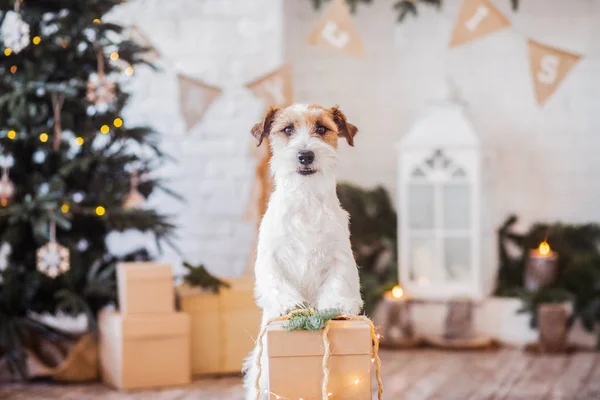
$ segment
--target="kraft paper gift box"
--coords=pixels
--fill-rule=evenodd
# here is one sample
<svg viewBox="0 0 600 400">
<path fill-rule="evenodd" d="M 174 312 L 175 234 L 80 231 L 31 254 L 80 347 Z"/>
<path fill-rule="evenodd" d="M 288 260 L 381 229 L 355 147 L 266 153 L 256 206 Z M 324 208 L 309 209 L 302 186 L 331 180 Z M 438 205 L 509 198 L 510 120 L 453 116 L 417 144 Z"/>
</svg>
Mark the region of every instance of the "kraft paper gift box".
<svg viewBox="0 0 600 400">
<path fill-rule="evenodd" d="M 323 340 L 323 331 L 287 331 L 284 327 L 287 321 L 277 321 L 269 324 L 266 335 L 267 339 L 268 369 L 270 399 L 284 398 L 291 399 L 321 399 L 322 390 L 324 345 Z M 333 399 L 371 400 L 371 383 L 372 353 L 373 349 L 370 324 L 364 321 L 331 321 L 328 336 L 330 343 L 330 367 L 328 391 Z"/>
<path fill-rule="evenodd" d="M 120 389 L 127 390 L 188 384 L 191 380 L 190 359 L 190 323 L 189 316 L 184 313 L 176 313 L 148 315 L 141 314 L 135 315 L 124 315 L 116 311 L 107 309 L 100 312 L 98 317 L 99 331 L 99 341 L 100 371 L 103 382 Z"/>
<path fill-rule="evenodd" d="M 178 287 L 181 310 L 189 314 L 191 319 L 191 328 L 192 373 L 196 375 L 240 373 L 244 361 L 254 346 L 254 341 L 259 333 L 262 315 L 261 310 L 256 306 L 253 295 L 254 279 L 249 277 L 228 280 L 231 288 L 222 288 L 218 294 L 183 285 Z"/>
<path fill-rule="evenodd" d="M 170 265 L 150 262 L 129 262 L 117 264 L 117 271 L 118 295 L 120 312 L 125 315 L 136 314 L 169 313 L 174 312 L 174 286 L 172 270 Z"/>
</svg>

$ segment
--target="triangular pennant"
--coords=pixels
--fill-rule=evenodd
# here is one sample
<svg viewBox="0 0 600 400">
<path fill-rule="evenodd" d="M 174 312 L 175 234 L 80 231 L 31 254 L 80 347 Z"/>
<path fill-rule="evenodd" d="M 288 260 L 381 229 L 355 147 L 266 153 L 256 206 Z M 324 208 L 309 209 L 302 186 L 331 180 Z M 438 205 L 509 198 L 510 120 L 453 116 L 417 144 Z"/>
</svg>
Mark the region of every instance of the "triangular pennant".
<svg viewBox="0 0 600 400">
<path fill-rule="evenodd" d="M 569 72 L 582 57 L 582 56 L 544 45 L 529 39 L 528 43 L 531 72 L 538 104 L 543 105 L 553 93 Z"/>
<path fill-rule="evenodd" d="M 290 64 L 286 64 L 281 67 L 245 85 L 249 89 L 259 98 L 263 101 L 265 110 L 272 105 L 283 107 L 291 105 L 293 96 L 292 77 L 292 68 Z"/>
<path fill-rule="evenodd" d="M 180 105 L 183 117 L 186 123 L 186 127 L 187 131 L 194 127 L 202 118 L 208 107 L 221 92 L 219 88 L 208 85 L 200 81 L 178 74 L 180 97 Z"/>
<path fill-rule="evenodd" d="M 450 47 L 458 46 L 493 32 L 510 26 L 508 19 L 495 7 L 491 4 L 489 0 L 464 0 L 454 29 L 450 43 Z"/>
<path fill-rule="evenodd" d="M 362 57 L 366 54 L 363 43 L 357 31 L 352 22 L 349 10 L 344 0 L 334 0 L 330 8 L 326 11 L 318 24 L 307 38 L 307 43 L 326 50 L 331 50 L 353 56 Z"/>
<path fill-rule="evenodd" d="M 137 25 L 133 25 L 129 27 L 129 40 L 133 41 L 142 47 L 149 49 L 143 53 L 142 52 L 141 58 L 145 61 L 149 63 L 153 63 L 160 59 L 161 55 L 147 38 L 142 31 Z"/>
</svg>

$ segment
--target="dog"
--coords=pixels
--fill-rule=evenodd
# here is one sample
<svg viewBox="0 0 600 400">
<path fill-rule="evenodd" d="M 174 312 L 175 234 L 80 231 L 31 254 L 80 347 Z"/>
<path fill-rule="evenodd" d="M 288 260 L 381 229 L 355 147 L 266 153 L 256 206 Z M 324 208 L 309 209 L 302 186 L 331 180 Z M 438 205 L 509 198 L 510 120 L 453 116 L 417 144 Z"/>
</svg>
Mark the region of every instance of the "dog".
<svg viewBox="0 0 600 400">
<path fill-rule="evenodd" d="M 251 132 L 259 146 L 268 138 L 272 154 L 270 167 L 274 182 L 274 190 L 271 194 L 267 209 L 260 224 L 255 269 L 255 301 L 263 312 L 261 329 L 273 318 L 283 315 L 298 304 L 307 303 L 320 309 L 336 308 L 345 313 L 358 314 L 362 307 L 358 269 L 351 249 L 349 227 L 349 215 L 341 206 L 336 193 L 336 172 L 338 161 L 337 147 L 339 138 L 344 138 L 351 147 L 358 129 L 347 121 L 345 116 L 338 106 L 327 108 L 315 105 L 296 104 L 282 109 L 273 106 L 268 109 L 262 121 L 253 126 Z M 256 347 L 246 360 L 244 384 L 248 400 L 256 400 L 257 352 Z M 261 361 L 260 395 L 266 397 L 268 386 L 267 356 L 265 347 Z"/>
</svg>

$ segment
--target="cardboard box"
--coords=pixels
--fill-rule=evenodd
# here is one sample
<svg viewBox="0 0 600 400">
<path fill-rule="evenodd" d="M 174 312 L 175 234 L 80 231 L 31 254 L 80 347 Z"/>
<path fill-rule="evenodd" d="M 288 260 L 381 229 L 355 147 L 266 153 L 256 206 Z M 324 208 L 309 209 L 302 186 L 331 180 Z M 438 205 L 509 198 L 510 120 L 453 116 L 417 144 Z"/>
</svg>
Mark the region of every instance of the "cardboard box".
<svg viewBox="0 0 600 400">
<path fill-rule="evenodd" d="M 270 399 L 283 398 L 297 399 L 302 398 L 321 398 L 323 373 L 322 361 L 324 352 L 323 331 L 285 331 L 285 321 L 270 323 L 267 332 L 268 370 Z M 331 345 L 329 385 L 328 390 L 332 394 L 331 399 L 371 400 L 372 341 L 370 326 L 367 321 L 332 321 L 328 335 Z"/>
<path fill-rule="evenodd" d="M 222 288 L 219 294 L 215 294 L 183 285 L 177 288 L 180 298 L 181 310 L 189 314 L 191 322 L 192 373 L 200 375 L 240 373 L 244 360 L 253 348 L 255 340 L 259 333 L 262 315 L 261 310 L 256 306 L 253 295 L 254 279 L 249 278 L 230 279 L 231 289 Z"/>
<path fill-rule="evenodd" d="M 113 310 L 104 310 L 99 313 L 99 340 L 100 370 L 102 381 L 117 388 L 125 390 L 159 387 L 188 384 L 191 380 L 190 359 L 190 323 L 189 316 L 184 313 L 176 313 L 152 315 L 125 315 Z"/>
<path fill-rule="evenodd" d="M 117 276 L 119 307 L 122 315 L 145 314 L 170 313 L 175 312 L 174 305 L 174 286 L 172 270 L 170 265 L 148 262 L 131 262 L 127 263 L 119 263 L 117 267 Z"/>
</svg>

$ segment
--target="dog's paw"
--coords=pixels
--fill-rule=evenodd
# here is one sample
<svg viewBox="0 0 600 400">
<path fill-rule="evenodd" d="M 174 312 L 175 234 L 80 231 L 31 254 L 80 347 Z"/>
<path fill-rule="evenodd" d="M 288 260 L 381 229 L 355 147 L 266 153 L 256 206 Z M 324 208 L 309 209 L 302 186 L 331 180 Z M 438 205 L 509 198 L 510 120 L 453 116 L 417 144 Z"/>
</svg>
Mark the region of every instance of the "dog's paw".
<svg viewBox="0 0 600 400">
<path fill-rule="evenodd" d="M 362 301 L 359 299 L 358 301 L 348 298 L 342 299 L 338 297 L 334 298 L 330 297 L 320 298 L 317 304 L 317 308 L 320 310 L 327 309 L 337 309 L 341 312 L 347 314 L 358 314 L 362 306 Z"/>
</svg>

